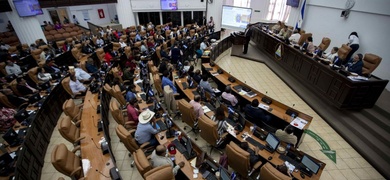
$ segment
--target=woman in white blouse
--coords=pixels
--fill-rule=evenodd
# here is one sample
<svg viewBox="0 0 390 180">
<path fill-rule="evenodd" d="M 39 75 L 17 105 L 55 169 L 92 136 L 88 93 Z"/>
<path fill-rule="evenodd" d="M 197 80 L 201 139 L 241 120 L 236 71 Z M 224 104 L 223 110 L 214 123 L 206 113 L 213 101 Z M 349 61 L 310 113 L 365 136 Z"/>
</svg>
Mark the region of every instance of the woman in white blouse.
<svg viewBox="0 0 390 180">
<path fill-rule="evenodd" d="M 352 32 L 349 36 L 349 42 L 347 43 L 352 50 L 349 53 L 344 61 L 344 62 L 348 62 L 352 56 L 359 48 L 359 37 L 357 33 L 356 32 Z"/>
</svg>

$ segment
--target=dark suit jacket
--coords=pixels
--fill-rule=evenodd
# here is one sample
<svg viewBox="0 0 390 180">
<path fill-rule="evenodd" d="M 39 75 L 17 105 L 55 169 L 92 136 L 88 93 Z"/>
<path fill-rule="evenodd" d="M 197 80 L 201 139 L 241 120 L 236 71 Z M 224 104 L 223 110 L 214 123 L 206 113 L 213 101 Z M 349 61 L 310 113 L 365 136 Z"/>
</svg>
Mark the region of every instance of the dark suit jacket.
<svg viewBox="0 0 390 180">
<path fill-rule="evenodd" d="M 252 27 L 249 27 L 249 30 L 248 28 L 244 31 L 244 35 L 246 38 L 250 38 L 252 34 L 252 30 L 253 32 Z"/>
<path fill-rule="evenodd" d="M 18 83 L 17 88 L 17 89 L 19 92 L 20 93 L 23 95 L 26 95 L 33 94 L 33 91 L 25 86 L 19 85 Z"/>
<path fill-rule="evenodd" d="M 353 63 L 352 57 L 351 59 L 348 63 L 348 71 L 351 72 L 357 73 L 358 75 L 362 75 L 363 61 L 359 60 L 359 61 L 353 64 L 352 61 Z"/>
<path fill-rule="evenodd" d="M 248 117 L 254 118 L 250 120 L 255 121 L 256 121 L 260 120 L 266 122 L 270 120 L 270 117 L 267 117 L 264 112 L 264 110 L 263 110 L 258 107 L 252 107 L 251 104 L 247 104 L 244 110 L 245 112 L 246 117 L 248 120 Z"/>
<path fill-rule="evenodd" d="M 18 107 L 22 104 L 28 102 L 12 94 L 11 95 L 7 95 L 8 101 L 15 106 Z"/>
</svg>

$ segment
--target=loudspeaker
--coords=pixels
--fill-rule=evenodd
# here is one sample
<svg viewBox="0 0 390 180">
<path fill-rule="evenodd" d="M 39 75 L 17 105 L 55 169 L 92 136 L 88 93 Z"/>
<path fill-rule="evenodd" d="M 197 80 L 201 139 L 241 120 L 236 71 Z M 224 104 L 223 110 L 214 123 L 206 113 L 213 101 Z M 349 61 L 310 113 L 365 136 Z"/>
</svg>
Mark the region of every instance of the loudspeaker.
<svg viewBox="0 0 390 180">
<path fill-rule="evenodd" d="M 101 147 L 103 155 L 109 153 L 109 146 L 107 141 L 105 141 L 101 143 Z"/>
<path fill-rule="evenodd" d="M 287 115 L 291 116 L 293 114 L 296 116 L 298 116 L 298 112 L 295 111 L 291 109 L 287 109 L 286 112 Z"/>
<path fill-rule="evenodd" d="M 217 71 L 218 74 L 223 74 L 223 71 L 220 67 Z"/>
<path fill-rule="evenodd" d="M 122 179 L 119 173 L 117 168 L 115 167 L 114 167 L 110 169 L 110 176 L 112 180 L 122 180 Z"/>
<path fill-rule="evenodd" d="M 234 83 L 235 81 L 235 79 L 231 76 L 227 79 L 231 82 Z"/>
<path fill-rule="evenodd" d="M 98 125 L 97 123 L 98 128 L 98 132 L 99 132 L 103 131 L 103 121 L 99 120 L 101 121 L 98 121 Z"/>
<path fill-rule="evenodd" d="M 260 100 L 263 102 L 269 105 L 270 104 L 272 104 L 272 100 L 266 97 L 264 97 Z"/>
</svg>

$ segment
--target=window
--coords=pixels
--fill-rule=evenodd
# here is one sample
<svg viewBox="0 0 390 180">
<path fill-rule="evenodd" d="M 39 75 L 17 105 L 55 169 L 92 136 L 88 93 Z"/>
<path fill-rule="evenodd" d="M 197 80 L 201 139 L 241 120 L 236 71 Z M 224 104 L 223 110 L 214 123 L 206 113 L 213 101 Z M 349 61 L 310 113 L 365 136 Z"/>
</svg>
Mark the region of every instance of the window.
<svg viewBox="0 0 390 180">
<path fill-rule="evenodd" d="M 189 24 L 193 23 L 192 22 L 192 12 L 190 11 L 184 11 L 183 14 L 184 21 L 184 25 Z"/>
<path fill-rule="evenodd" d="M 286 5 L 286 0 L 270 0 L 269 9 L 266 20 L 276 20 L 285 22 L 287 21 L 290 14 L 291 8 L 291 7 Z"/>
<path fill-rule="evenodd" d="M 150 22 L 151 22 L 155 25 L 157 25 L 161 24 L 160 19 L 160 17 L 159 12 L 139 12 L 138 15 L 139 23 L 144 25 Z"/>
<path fill-rule="evenodd" d="M 203 16 L 203 11 L 193 11 L 193 20 L 196 21 L 199 26 L 203 25 L 203 20 L 204 14 Z"/>
<path fill-rule="evenodd" d="M 234 0 L 234 6 L 243 7 L 250 8 L 250 6 L 251 0 Z"/>
<path fill-rule="evenodd" d="M 180 26 L 181 24 L 181 12 L 162 12 L 163 22 L 163 24 L 165 24 L 169 22 L 172 22 L 172 25 L 175 26 Z"/>
</svg>

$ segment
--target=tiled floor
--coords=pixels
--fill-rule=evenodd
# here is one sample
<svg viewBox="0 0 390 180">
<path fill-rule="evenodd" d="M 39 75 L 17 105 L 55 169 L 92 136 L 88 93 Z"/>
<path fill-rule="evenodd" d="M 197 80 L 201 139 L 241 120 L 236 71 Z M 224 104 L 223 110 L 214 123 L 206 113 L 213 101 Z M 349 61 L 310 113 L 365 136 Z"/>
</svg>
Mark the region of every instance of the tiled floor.
<svg viewBox="0 0 390 180">
<path fill-rule="evenodd" d="M 318 159 L 319 159 L 327 164 L 321 178 L 325 180 L 332 179 L 338 180 L 347 179 L 351 179 L 355 180 L 362 179 L 385 179 L 365 160 L 340 136 L 318 115 L 279 78 L 266 66 L 261 63 L 230 56 L 230 51 L 228 50 L 218 58 L 217 62 L 222 68 L 250 86 L 287 105 L 291 106 L 313 117 L 313 120 L 310 129 L 322 137 L 328 143 L 331 148 L 337 152 L 337 163 L 335 164 L 330 160 L 320 151 L 321 147 L 312 137 L 306 136 L 300 147 L 301 150 Z M 110 115 L 110 134 L 113 151 L 117 161 L 117 165 L 123 178 L 126 180 L 130 179 L 135 180 L 142 179 L 136 168 L 131 168 L 130 164 L 132 160 L 128 155 L 128 151 L 119 140 L 115 132 L 116 123 Z M 42 171 L 42 180 L 54 180 L 63 177 L 70 179 L 57 172 L 51 164 L 50 159 L 51 151 L 56 144 L 63 143 L 67 144 L 69 150 L 73 147 L 70 143 L 63 139 L 56 128 L 53 133 L 51 140 L 45 159 L 45 164 Z M 198 137 L 197 143 L 204 151 L 209 152 L 209 148 L 201 137 Z M 218 161 L 219 154 L 214 150 L 211 156 Z M 176 122 L 180 127 L 183 127 L 183 123 L 177 119 Z M 199 62 L 197 68 L 201 68 Z M 189 136 L 194 136 L 191 132 Z"/>
</svg>

